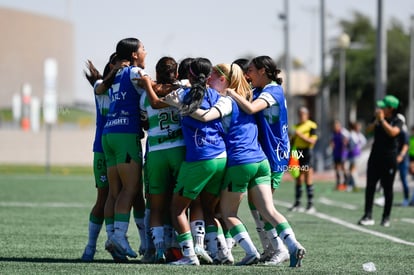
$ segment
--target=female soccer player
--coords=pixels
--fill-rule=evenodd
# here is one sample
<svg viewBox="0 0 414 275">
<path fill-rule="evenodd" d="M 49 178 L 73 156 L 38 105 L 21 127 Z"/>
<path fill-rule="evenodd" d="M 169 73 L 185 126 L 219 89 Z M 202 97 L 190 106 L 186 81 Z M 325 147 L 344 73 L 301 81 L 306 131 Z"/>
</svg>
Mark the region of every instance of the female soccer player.
<svg viewBox="0 0 414 275">
<path fill-rule="evenodd" d="M 135 38 L 127 38 L 119 41 L 116 47 L 117 59 L 129 62 L 129 66 L 121 68 L 109 78 L 104 79 L 101 90 L 97 87 L 96 92 L 109 89 L 111 102 L 107 120 L 103 132 L 102 141 L 106 159 L 109 184 L 109 197 L 106 206 L 105 216 L 110 216 L 113 210 L 114 224 L 114 233 L 109 238 L 108 250 L 115 249 L 119 254 L 137 258 L 136 252 L 132 250 L 126 237 L 132 204 L 134 203 L 134 211 L 144 211 L 145 205 L 142 190 L 142 151 L 140 139 L 140 122 L 139 99 L 144 90 L 137 85 L 135 80 L 140 78 L 139 70 L 145 68 L 145 58 L 147 54 L 141 41 Z"/>
<path fill-rule="evenodd" d="M 290 147 L 288 133 L 288 128 L 287 107 L 282 86 L 281 87 L 282 80 L 278 75 L 280 72 L 273 60 L 267 56 L 259 56 L 252 59 L 248 68 L 247 74 L 252 86 L 254 88 L 253 95 L 254 99 L 251 103 L 244 97 L 232 90 L 228 90 L 228 95 L 235 99 L 242 110 L 249 114 L 255 114 L 259 132 L 259 141 L 269 161 L 271 170 L 271 175 L 272 189 L 277 189 L 288 164 Z M 273 204 L 273 200 L 266 201 L 265 205 L 255 205 L 268 224 L 264 226 L 267 230 L 268 238 L 279 242 L 279 245 L 274 244 L 273 246 L 282 249 L 281 242 L 277 235 L 283 239 L 288 248 L 290 256 L 290 267 L 300 266 L 305 253 L 303 246 L 296 240 L 295 235 L 290 225 L 284 216 L 275 209 L 274 215 L 269 216 L 259 209 L 259 207 L 270 207 L 269 203 Z M 284 254 L 274 253 L 275 260 L 271 264 L 277 264 L 287 258 Z M 269 196 L 269 194 L 261 194 L 264 196 Z"/>
<path fill-rule="evenodd" d="M 172 214 L 173 224 L 178 234 L 177 239 L 183 251 L 183 258 L 178 261 L 171 263 L 179 265 L 198 265 L 199 261 L 195 254 L 193 241 L 186 213 L 192 201 L 200 195 L 205 217 L 206 226 L 220 226 L 218 220 L 214 218 L 215 211 L 217 204 L 226 163 L 226 154 L 225 145 L 222 135 L 223 131 L 221 123 L 219 119 L 208 122 L 201 122 L 189 116 L 195 110 L 199 108 L 204 109 L 209 109 L 217 102 L 220 97 L 216 90 L 212 89 L 207 86 L 207 81 L 210 76 L 212 68 L 211 62 L 205 58 L 195 58 L 191 63 L 189 69 L 189 80 L 191 84 L 190 88 L 181 89 L 176 92 L 179 96 L 180 100 L 182 104 L 180 110 L 183 133 L 186 146 L 186 156 L 179 173 L 178 178 L 177 185 L 174 191 L 172 203 Z"/>
</svg>

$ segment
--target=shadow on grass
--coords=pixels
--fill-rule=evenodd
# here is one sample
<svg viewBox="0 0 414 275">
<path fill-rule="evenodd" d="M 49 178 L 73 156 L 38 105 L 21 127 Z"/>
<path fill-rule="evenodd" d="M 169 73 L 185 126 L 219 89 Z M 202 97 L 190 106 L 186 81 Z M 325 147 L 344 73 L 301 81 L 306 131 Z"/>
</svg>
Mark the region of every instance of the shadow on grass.
<svg viewBox="0 0 414 275">
<path fill-rule="evenodd" d="M 113 260 L 109 259 L 100 259 L 94 260 L 91 262 L 85 262 L 80 259 L 76 259 L 54 258 L 43 258 L 15 257 L 0 257 L 0 262 L 18 262 L 39 263 L 88 263 L 86 264 L 93 263 L 106 264 L 111 263 L 115 263 Z M 120 264 L 140 264 L 142 263 L 138 260 L 129 260 L 128 262 L 122 263 Z"/>
</svg>

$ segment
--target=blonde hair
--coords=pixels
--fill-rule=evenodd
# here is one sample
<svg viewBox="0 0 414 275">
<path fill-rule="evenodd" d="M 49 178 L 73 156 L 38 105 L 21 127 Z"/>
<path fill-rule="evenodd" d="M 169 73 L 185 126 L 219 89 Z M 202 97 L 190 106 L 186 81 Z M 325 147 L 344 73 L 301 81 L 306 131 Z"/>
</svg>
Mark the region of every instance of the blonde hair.
<svg viewBox="0 0 414 275">
<path fill-rule="evenodd" d="M 235 63 L 229 64 L 222 64 L 215 65 L 213 68 L 215 70 L 221 75 L 225 77 L 229 84 L 229 88 L 234 90 L 237 94 L 242 96 L 248 100 L 248 101 L 252 101 L 252 90 L 250 84 L 248 83 L 240 66 Z"/>
</svg>

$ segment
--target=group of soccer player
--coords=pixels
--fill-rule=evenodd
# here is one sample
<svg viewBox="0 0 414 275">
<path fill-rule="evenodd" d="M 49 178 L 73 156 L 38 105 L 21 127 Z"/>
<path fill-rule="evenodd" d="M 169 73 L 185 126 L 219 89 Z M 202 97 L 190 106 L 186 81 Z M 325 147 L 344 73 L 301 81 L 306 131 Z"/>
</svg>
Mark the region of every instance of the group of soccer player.
<svg viewBox="0 0 414 275">
<path fill-rule="evenodd" d="M 96 202 L 90 213 L 88 243 L 82 256 L 83 261 L 93 261 L 98 236 L 104 221 L 107 235 L 105 248 L 117 263 L 139 256 L 131 247 L 127 238 L 131 209 L 139 233 L 141 242 L 138 253 L 142 255 L 141 263 L 167 263 L 175 265 L 224 264 L 250 265 L 262 262 L 267 265 L 277 265 L 289 260 L 291 268 L 300 266 L 306 251 L 296 238 L 293 230 L 287 220 L 274 206 L 273 193 L 279 186 L 288 163 L 290 150 L 288 131 L 287 107 L 278 67 L 269 56 L 259 56 L 249 60 L 238 60 L 230 64 L 218 64 L 214 66 L 207 58 L 186 58 L 178 64 L 173 57 L 163 57 L 156 63 L 156 79 L 154 80 L 144 71 L 146 51 L 142 42 L 135 38 L 127 38 L 119 41 L 102 75 L 88 60 L 88 70 L 85 74 L 94 89 L 97 114 L 94 148 L 94 170 L 97 193 Z M 264 253 L 259 252 L 249 235 L 246 227 L 237 215 L 243 195 L 247 194 L 250 210 L 255 221 Z M 247 254 L 236 263 L 231 251 L 236 242 Z"/>
</svg>

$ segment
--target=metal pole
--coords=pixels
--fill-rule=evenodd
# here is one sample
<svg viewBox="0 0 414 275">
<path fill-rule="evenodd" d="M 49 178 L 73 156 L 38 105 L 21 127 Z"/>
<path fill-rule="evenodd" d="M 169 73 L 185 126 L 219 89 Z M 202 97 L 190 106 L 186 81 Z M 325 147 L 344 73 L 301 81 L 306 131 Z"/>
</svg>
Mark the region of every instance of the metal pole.
<svg viewBox="0 0 414 275">
<path fill-rule="evenodd" d="M 295 118 L 293 114 L 295 109 L 294 104 L 293 97 L 291 93 L 290 84 L 291 64 L 290 59 L 289 26 L 289 0 L 285 0 L 284 3 L 284 33 L 285 63 L 285 69 L 286 73 L 285 84 L 285 91 L 286 99 L 288 106 L 288 113 L 289 121 L 294 124 Z"/>
<path fill-rule="evenodd" d="M 414 15 L 411 16 L 410 35 L 410 58 L 409 79 L 409 104 L 408 109 L 409 107 L 408 120 L 408 124 L 407 124 L 410 128 L 414 126 Z"/>
<path fill-rule="evenodd" d="M 386 51 L 386 34 L 385 30 L 383 26 L 383 0 L 378 0 L 377 9 L 377 26 L 376 49 L 376 77 L 375 94 L 375 98 L 374 105 L 377 100 L 382 99 L 385 95 L 385 90 L 387 77 L 386 72 L 387 68 Z"/>
<path fill-rule="evenodd" d="M 315 149 L 316 153 L 317 165 L 315 166 L 316 170 L 323 170 L 327 163 L 326 148 L 328 148 L 329 142 L 329 110 L 330 99 L 329 98 L 329 90 L 326 85 L 326 81 L 325 60 L 326 51 L 325 22 L 325 0 L 320 0 L 320 11 L 321 45 L 321 73 L 320 71 L 321 82 L 319 94 L 319 104 L 318 108 L 320 111 L 316 113 L 316 122 L 318 123 L 320 130 L 319 140 L 317 146 Z"/>
<path fill-rule="evenodd" d="M 320 11 L 321 33 L 321 70 L 322 84 L 324 84 L 325 76 L 325 2 L 324 0 L 320 0 Z"/>
<path fill-rule="evenodd" d="M 46 173 L 49 174 L 50 174 L 50 166 L 51 160 L 50 162 L 51 148 L 51 124 L 49 123 L 47 123 L 45 124 L 46 128 L 46 161 L 45 165 Z"/>
<path fill-rule="evenodd" d="M 345 126 L 349 117 L 346 116 L 346 88 L 346 51 L 348 47 L 349 49 L 350 43 L 350 38 L 348 34 L 342 33 L 339 37 L 338 41 L 339 57 L 339 95 L 338 99 L 339 119 L 342 124 Z"/>
<path fill-rule="evenodd" d="M 342 124 L 342 125 L 346 125 L 346 113 L 345 115 L 346 109 L 345 86 L 345 82 L 346 72 L 345 68 L 346 56 L 346 49 L 344 48 L 340 48 L 340 57 L 339 68 L 340 72 L 339 85 L 339 103 L 338 101 L 339 107 L 339 119 Z"/>
</svg>

